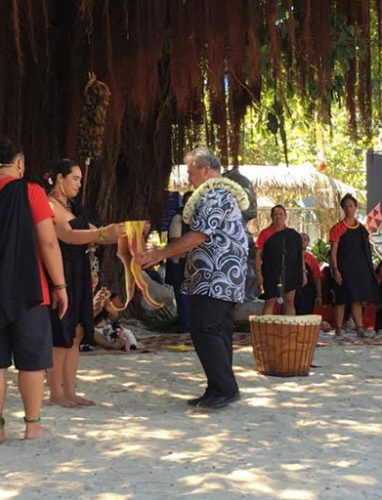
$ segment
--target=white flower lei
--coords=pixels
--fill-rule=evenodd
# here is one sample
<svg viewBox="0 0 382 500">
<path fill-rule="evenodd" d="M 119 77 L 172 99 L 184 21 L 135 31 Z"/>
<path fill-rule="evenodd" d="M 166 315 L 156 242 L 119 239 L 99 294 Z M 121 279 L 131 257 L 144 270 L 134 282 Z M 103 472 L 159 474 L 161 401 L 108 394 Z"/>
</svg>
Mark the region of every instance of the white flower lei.
<svg viewBox="0 0 382 500">
<path fill-rule="evenodd" d="M 197 203 L 204 194 L 213 189 L 223 189 L 229 192 L 233 195 L 237 202 L 241 211 L 248 209 L 249 205 L 249 201 L 248 196 L 244 189 L 236 182 L 230 179 L 222 177 L 217 178 L 212 178 L 206 181 L 196 189 L 187 202 L 184 208 L 182 218 L 187 225 L 191 219 Z"/>
</svg>

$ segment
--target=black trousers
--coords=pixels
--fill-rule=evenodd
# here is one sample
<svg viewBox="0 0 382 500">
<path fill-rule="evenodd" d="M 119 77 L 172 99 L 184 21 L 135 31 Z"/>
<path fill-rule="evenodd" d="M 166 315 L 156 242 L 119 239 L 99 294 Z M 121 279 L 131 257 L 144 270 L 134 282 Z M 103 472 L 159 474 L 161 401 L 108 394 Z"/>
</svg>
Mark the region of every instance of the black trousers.
<svg viewBox="0 0 382 500">
<path fill-rule="evenodd" d="M 232 362 L 233 354 L 232 345 L 233 323 L 233 311 L 236 303 L 225 301 L 202 295 L 191 295 L 191 308 L 190 331 L 194 346 L 207 378 L 207 392 L 212 395 L 217 396 L 228 396 L 232 395 L 238 391 L 238 386 L 232 368 Z"/>
</svg>

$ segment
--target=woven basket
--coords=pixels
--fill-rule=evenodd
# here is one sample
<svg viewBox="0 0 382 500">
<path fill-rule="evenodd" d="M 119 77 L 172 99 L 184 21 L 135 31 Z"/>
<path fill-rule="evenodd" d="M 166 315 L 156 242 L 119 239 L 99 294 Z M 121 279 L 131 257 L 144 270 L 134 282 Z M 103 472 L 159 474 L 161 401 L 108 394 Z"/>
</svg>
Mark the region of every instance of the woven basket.
<svg viewBox="0 0 382 500">
<path fill-rule="evenodd" d="M 308 376 L 316 344 L 322 317 L 318 315 L 291 316 L 265 315 L 263 316 L 250 316 L 250 322 L 254 355 L 257 371 L 262 374 L 284 377 L 299 376 Z"/>
</svg>

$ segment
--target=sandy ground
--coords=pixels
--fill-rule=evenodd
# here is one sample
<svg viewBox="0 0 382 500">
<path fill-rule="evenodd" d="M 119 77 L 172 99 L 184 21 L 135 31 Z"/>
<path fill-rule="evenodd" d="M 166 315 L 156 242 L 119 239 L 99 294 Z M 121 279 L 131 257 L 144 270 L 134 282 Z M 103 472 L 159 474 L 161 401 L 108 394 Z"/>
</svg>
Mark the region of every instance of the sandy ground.
<svg viewBox="0 0 382 500">
<path fill-rule="evenodd" d="M 243 397 L 240 402 L 218 411 L 203 411 L 192 409 L 185 404 L 186 399 L 202 392 L 203 380 L 195 354 L 191 352 L 165 352 L 145 354 L 82 356 L 79 389 L 98 402 L 96 407 L 71 410 L 44 405 L 44 423 L 53 430 L 54 436 L 31 442 L 22 441 L 22 411 L 15 384 L 15 373 L 11 371 L 6 416 L 8 440 L 0 448 L 0 499 L 131 499 L 138 500 L 183 499 L 330 499 L 335 498 L 382 499 L 382 346 L 334 346 L 317 349 L 310 377 L 283 379 L 258 375 L 255 371 L 251 348 L 244 348 L 235 352 L 235 369 Z"/>
</svg>

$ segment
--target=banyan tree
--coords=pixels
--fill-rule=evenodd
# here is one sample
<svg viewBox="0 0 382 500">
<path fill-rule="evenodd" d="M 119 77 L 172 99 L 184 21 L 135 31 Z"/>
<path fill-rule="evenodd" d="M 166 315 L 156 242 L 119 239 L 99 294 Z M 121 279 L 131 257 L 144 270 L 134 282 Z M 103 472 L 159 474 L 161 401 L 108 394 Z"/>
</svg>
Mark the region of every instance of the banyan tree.
<svg viewBox="0 0 382 500">
<path fill-rule="evenodd" d="M 307 113 L 329 123 L 333 100 L 342 101 L 349 111 L 349 134 L 363 133 L 370 136 L 374 127 L 372 108 L 381 109 L 381 0 L 1 0 L 0 31 L 0 127 L 3 132 L 20 137 L 31 169 L 41 175 L 57 157 L 70 156 L 89 166 L 86 187 L 86 204 L 104 220 L 148 217 L 157 221 L 165 202 L 165 192 L 172 164 L 181 162 L 186 149 L 206 143 L 219 154 L 224 164 L 237 164 L 241 149 L 241 130 L 247 107 L 269 106 L 268 128 L 284 140 L 283 119 L 290 96 L 299 95 Z M 265 88 L 272 91 L 272 102 L 262 102 Z"/>
</svg>

